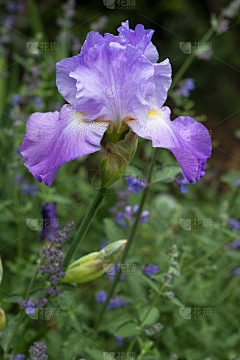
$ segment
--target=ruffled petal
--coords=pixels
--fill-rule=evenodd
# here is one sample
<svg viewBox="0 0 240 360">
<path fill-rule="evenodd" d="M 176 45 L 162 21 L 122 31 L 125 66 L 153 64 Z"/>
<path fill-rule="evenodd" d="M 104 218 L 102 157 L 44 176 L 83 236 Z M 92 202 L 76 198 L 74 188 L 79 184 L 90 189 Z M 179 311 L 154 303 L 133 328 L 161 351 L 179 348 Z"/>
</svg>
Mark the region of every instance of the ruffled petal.
<svg viewBox="0 0 240 360">
<path fill-rule="evenodd" d="M 152 81 L 155 85 L 155 89 L 146 97 L 146 102 L 147 100 L 150 105 L 151 103 L 151 110 L 157 110 L 162 107 L 162 106 L 165 102 L 167 98 L 167 93 L 171 85 L 172 79 L 171 77 L 172 73 L 171 65 L 169 61 L 169 59 L 165 59 L 165 60 L 158 64 L 154 64 L 154 74 L 153 79 L 149 80 L 150 84 Z"/>
<path fill-rule="evenodd" d="M 85 41 L 82 47 L 81 46 L 81 50 L 80 54 L 83 55 L 87 53 L 91 47 L 93 47 L 97 44 L 104 42 L 104 39 L 102 35 L 101 35 L 97 32 L 92 31 L 90 32 L 89 32 Z"/>
<path fill-rule="evenodd" d="M 149 120 L 147 126 L 142 126 L 138 121 L 134 120 L 125 121 L 128 125 L 135 133 L 141 137 L 152 140 L 153 147 L 160 147 L 168 149 L 172 152 L 178 161 L 188 181 L 192 184 L 195 180 L 199 181 L 205 172 L 205 167 L 207 159 L 211 154 L 211 139 L 206 127 L 192 118 L 187 116 L 183 116 L 179 117 L 173 121 L 170 120 L 170 110 L 168 107 L 164 107 L 159 111 L 151 111 L 149 115 Z"/>
<path fill-rule="evenodd" d="M 115 42 L 103 43 L 89 49 L 87 54 L 79 58 L 79 64 L 75 70 L 70 73 L 70 77 L 75 79 L 77 92 L 76 95 L 76 111 L 83 113 L 84 118 L 87 122 L 97 118 L 103 120 L 110 120 L 117 124 L 127 117 L 141 118 L 141 121 L 147 121 L 150 105 L 144 98 L 154 89 L 154 84 L 146 82 L 154 75 L 154 66 L 141 55 L 141 51 L 129 45 L 123 46 Z"/>
<path fill-rule="evenodd" d="M 141 49 L 143 53 L 147 60 L 153 63 L 157 63 L 159 56 L 156 47 L 152 44 L 151 39 L 155 30 L 148 29 L 150 30 L 145 30 L 144 26 L 140 24 L 136 25 L 135 30 L 129 29 L 129 21 L 127 20 L 126 22 L 122 22 L 122 26 L 118 28 L 119 35 L 115 36 L 111 34 L 106 33 L 104 37 L 107 40 L 113 42 L 117 42 L 123 45 L 129 44 L 137 48 Z"/>
<path fill-rule="evenodd" d="M 40 182 L 44 181 L 45 184 L 51 186 L 56 174 L 62 165 L 72 160 L 97 151 L 101 148 L 100 142 L 109 124 L 105 122 L 98 122 L 94 121 L 89 123 L 85 122 L 81 114 L 75 112 L 74 108 L 68 105 L 64 105 L 61 109 L 60 114 L 58 111 L 45 113 L 33 113 L 30 117 L 27 124 L 27 132 L 22 145 L 20 151 L 24 158 L 24 164 L 37 180 Z"/>
</svg>

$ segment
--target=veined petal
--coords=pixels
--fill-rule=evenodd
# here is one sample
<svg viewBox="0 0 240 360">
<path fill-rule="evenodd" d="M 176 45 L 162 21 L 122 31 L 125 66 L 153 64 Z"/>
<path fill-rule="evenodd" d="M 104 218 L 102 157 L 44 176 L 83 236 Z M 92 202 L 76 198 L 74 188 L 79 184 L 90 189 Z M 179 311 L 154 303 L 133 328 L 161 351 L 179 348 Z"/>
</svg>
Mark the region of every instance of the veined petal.
<svg viewBox="0 0 240 360">
<path fill-rule="evenodd" d="M 79 57 L 79 63 L 76 69 L 70 73 L 70 77 L 76 80 L 76 86 L 77 90 L 76 97 L 76 111 L 83 113 L 85 121 L 90 121 L 97 118 L 105 120 L 109 120 L 119 124 L 124 118 L 129 117 L 138 118 L 140 113 L 142 121 L 147 121 L 150 104 L 143 97 L 153 90 L 154 86 L 147 84 L 148 79 L 154 75 L 154 66 L 141 55 L 141 51 L 130 45 L 123 46 L 116 42 L 110 43 L 103 43 L 89 49 L 87 55 Z"/>
<path fill-rule="evenodd" d="M 100 142 L 109 124 L 105 122 L 100 122 L 94 121 L 86 123 L 80 113 L 76 113 L 75 109 L 69 105 L 64 105 L 61 109 L 60 114 L 58 111 L 45 113 L 35 113 L 30 116 L 27 125 L 27 132 L 22 145 L 20 151 L 24 158 L 24 164 L 37 180 L 40 182 L 44 181 L 45 184 L 51 186 L 55 176 L 62 165 L 72 160 L 97 151 L 101 148 Z"/>
<path fill-rule="evenodd" d="M 153 110 L 157 110 L 162 107 L 162 106 L 165 102 L 167 98 L 167 93 L 171 85 L 172 80 L 171 78 L 172 72 L 171 65 L 169 61 L 169 59 L 165 59 L 165 60 L 158 64 L 154 64 L 154 73 L 153 80 L 151 79 L 150 78 L 149 83 L 154 82 L 155 86 L 155 89 L 146 97 L 146 101 L 148 101 L 151 105 L 151 109 Z"/>
<path fill-rule="evenodd" d="M 143 25 L 140 24 L 136 25 L 135 30 L 129 29 L 129 21 L 127 20 L 126 22 L 122 22 L 122 26 L 118 28 L 119 35 L 115 36 L 111 34 L 105 34 L 104 38 L 110 41 L 118 42 L 123 45 L 129 44 L 142 50 L 143 53 L 147 60 L 153 63 L 157 63 L 159 56 L 156 47 L 152 44 L 151 40 L 154 30 L 148 29 L 150 30 L 145 30 Z"/>
<path fill-rule="evenodd" d="M 173 121 L 170 120 L 170 110 L 168 107 L 164 107 L 159 111 L 151 111 L 149 115 L 149 120 L 147 126 L 141 126 L 139 122 L 135 120 L 125 121 L 128 125 L 135 133 L 141 137 L 152 140 L 153 147 L 160 147 L 168 149 L 172 152 L 178 161 L 188 181 L 192 184 L 195 180 L 199 181 L 205 172 L 205 167 L 207 159 L 211 154 L 211 139 L 206 127 L 192 118 L 187 116 L 183 116 L 179 117 Z"/>
</svg>

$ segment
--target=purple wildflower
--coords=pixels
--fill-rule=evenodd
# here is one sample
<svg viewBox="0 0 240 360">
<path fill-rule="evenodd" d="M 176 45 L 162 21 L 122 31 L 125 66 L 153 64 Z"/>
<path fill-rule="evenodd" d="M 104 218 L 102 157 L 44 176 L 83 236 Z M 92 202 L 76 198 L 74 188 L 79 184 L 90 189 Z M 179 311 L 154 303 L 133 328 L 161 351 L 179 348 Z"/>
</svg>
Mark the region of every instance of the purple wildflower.
<svg viewBox="0 0 240 360">
<path fill-rule="evenodd" d="M 107 240 L 105 239 L 107 238 L 103 238 L 102 240 L 101 238 L 101 244 L 100 249 L 101 249 L 105 248 L 108 244 Z"/>
<path fill-rule="evenodd" d="M 114 296 L 114 297 L 110 299 L 107 307 L 108 310 L 113 309 L 124 307 L 124 308 L 129 306 L 129 303 L 123 300 L 116 296 Z"/>
<path fill-rule="evenodd" d="M 98 18 L 98 21 L 90 23 L 90 28 L 92 31 L 96 31 L 99 32 L 103 31 L 106 26 L 106 25 L 108 21 L 108 17 L 104 15 L 103 15 Z"/>
<path fill-rule="evenodd" d="M 219 21 L 217 29 L 218 33 L 221 33 L 227 31 L 229 29 L 230 21 L 229 19 L 223 19 Z"/>
<path fill-rule="evenodd" d="M 189 183 L 186 178 L 184 174 L 182 173 L 178 175 L 177 175 L 174 181 L 174 186 L 179 187 L 181 193 L 183 194 L 187 193 L 189 189 L 188 189 L 187 185 L 189 185 Z"/>
<path fill-rule="evenodd" d="M 11 104 L 13 106 L 15 106 L 19 104 L 20 100 L 20 96 L 16 94 L 15 94 L 12 99 Z"/>
<path fill-rule="evenodd" d="M 48 358 L 49 357 L 45 354 L 46 348 L 45 344 L 44 344 L 40 342 L 34 342 L 33 346 L 30 347 L 29 352 L 30 355 L 32 360 L 47 360 Z"/>
<path fill-rule="evenodd" d="M 32 184 L 23 183 L 22 186 L 22 194 L 24 195 L 28 195 L 32 196 L 36 195 L 37 191 L 37 189 L 36 185 Z"/>
<path fill-rule="evenodd" d="M 190 78 L 185 79 L 181 80 L 177 86 L 175 93 L 179 95 L 179 96 L 188 97 L 189 97 L 190 93 L 193 89 L 195 89 L 194 79 Z"/>
<path fill-rule="evenodd" d="M 240 222 L 233 218 L 229 218 L 227 222 L 230 226 L 233 231 L 238 232 L 240 227 Z"/>
<path fill-rule="evenodd" d="M 232 273 L 232 274 L 236 275 L 240 275 L 240 267 L 238 268 L 236 268 L 231 271 Z"/>
<path fill-rule="evenodd" d="M 236 187 L 240 187 L 240 179 L 236 179 L 235 182 Z"/>
<path fill-rule="evenodd" d="M 200 59 L 205 60 L 207 61 L 211 59 L 213 55 L 213 51 L 209 49 L 210 50 L 204 51 L 196 52 L 196 57 Z"/>
<path fill-rule="evenodd" d="M 147 275 L 151 277 L 152 276 L 156 273 L 157 273 L 160 267 L 161 266 L 156 266 L 151 264 L 147 264 L 147 265 L 141 267 L 143 272 Z"/>
<path fill-rule="evenodd" d="M 95 300 L 98 302 L 104 303 L 106 301 L 107 297 L 107 292 L 103 290 L 99 291 L 99 293 L 95 296 Z"/>
<path fill-rule="evenodd" d="M 122 347 L 124 344 L 124 337 L 120 336 L 114 336 L 116 340 L 117 346 Z"/>
<path fill-rule="evenodd" d="M 21 354 L 15 354 L 8 360 L 21 360 L 25 359 L 25 355 Z"/>
<path fill-rule="evenodd" d="M 132 193 L 136 194 L 140 193 L 143 189 L 147 187 L 147 184 L 146 179 L 141 180 L 137 178 L 135 178 L 131 176 L 128 176 L 124 179 L 127 181 L 128 185 L 127 187 L 129 191 L 134 192 Z"/>
<path fill-rule="evenodd" d="M 119 29 L 118 37 L 108 33 L 103 36 L 93 31 L 89 33 L 79 55 L 62 60 L 57 63 L 57 77 L 56 81 L 59 92 L 69 104 L 64 105 L 59 112 L 35 113 L 30 116 L 27 125 L 27 132 L 21 148 L 25 165 L 37 180 L 51 186 L 56 175 L 61 166 L 67 162 L 95 152 L 101 149 L 100 144 L 105 132 L 117 131 L 123 122 L 135 133 L 140 137 L 151 140 L 153 147 L 161 147 L 171 150 L 178 161 L 187 179 L 191 183 L 198 181 L 204 173 L 204 169 L 207 159 L 211 154 L 211 140 L 207 129 L 200 123 L 188 116 L 180 116 L 172 122 L 170 118 L 170 108 L 162 107 L 167 97 L 167 92 L 171 84 L 171 66 L 168 59 L 158 63 L 158 51 L 151 41 L 153 30 L 145 30 L 142 24 L 138 24 L 134 30 L 129 29 L 129 22 L 125 21 Z M 190 134 L 187 139 L 183 136 L 187 129 Z M 33 136 L 34 132 L 38 134 L 37 138 Z M 195 133 L 201 133 L 200 137 Z"/>
<path fill-rule="evenodd" d="M 19 304 L 21 309 L 26 309 L 26 313 L 27 315 L 34 314 L 36 312 L 36 308 L 41 308 L 49 301 L 45 298 L 40 298 L 32 301 L 30 300 L 21 300 L 17 303 Z"/>
<path fill-rule="evenodd" d="M 236 249 L 240 248 L 240 241 L 236 240 L 233 240 L 232 243 L 229 244 L 225 246 L 225 249 Z"/>
<path fill-rule="evenodd" d="M 39 109 L 42 107 L 42 101 L 41 97 L 35 97 L 34 99 L 34 103 L 36 108 Z"/>
<path fill-rule="evenodd" d="M 43 222 L 43 228 L 40 237 L 41 241 L 42 240 L 46 239 L 52 242 L 54 240 L 56 232 L 58 231 L 60 227 L 59 222 L 57 217 L 56 206 L 56 201 L 52 204 L 47 203 L 43 206 L 42 210 Z"/>
<path fill-rule="evenodd" d="M 51 286 L 46 289 L 49 294 L 54 297 L 58 297 L 64 291 L 58 288 L 59 281 L 67 276 L 63 270 L 63 262 L 64 262 L 62 254 L 64 249 L 61 245 L 65 244 L 66 239 L 70 237 L 69 230 L 74 230 L 74 222 L 66 223 L 66 224 L 63 230 L 57 232 L 54 239 L 54 246 L 47 248 L 43 249 L 42 253 L 45 257 L 47 264 L 40 267 L 40 273 L 43 275 L 48 275 Z"/>
<path fill-rule="evenodd" d="M 226 17 L 231 19 L 235 17 L 238 13 L 240 6 L 240 0 L 235 0 L 231 2 L 230 2 L 228 6 L 222 10 L 222 15 Z"/>
</svg>

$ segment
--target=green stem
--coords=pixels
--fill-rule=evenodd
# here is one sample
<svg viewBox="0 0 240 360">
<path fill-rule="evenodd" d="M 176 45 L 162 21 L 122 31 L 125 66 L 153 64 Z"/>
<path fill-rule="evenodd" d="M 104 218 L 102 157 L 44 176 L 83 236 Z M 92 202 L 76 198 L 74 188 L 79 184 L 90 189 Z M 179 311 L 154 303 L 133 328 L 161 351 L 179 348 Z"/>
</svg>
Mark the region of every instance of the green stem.
<svg viewBox="0 0 240 360">
<path fill-rule="evenodd" d="M 101 187 L 98 192 L 91 206 L 85 216 L 75 235 L 71 245 L 66 256 L 64 263 L 64 268 L 66 268 L 71 260 L 73 256 L 81 244 L 99 208 L 102 202 L 109 190 L 103 187 Z"/>
<path fill-rule="evenodd" d="M 147 182 L 148 186 L 144 189 L 142 197 L 140 203 L 139 208 L 137 212 L 135 220 L 130 231 L 130 233 L 128 241 L 125 247 L 121 262 L 124 263 L 131 245 L 133 241 L 138 224 L 145 200 L 146 197 L 148 192 L 151 176 L 155 162 L 158 149 L 157 147 L 154 152 L 147 176 Z M 112 296 L 117 285 L 121 273 L 121 269 L 117 274 L 115 278 L 115 280 L 111 288 L 107 298 L 96 321 L 95 329 L 98 329 L 100 323 L 108 304 L 110 299 Z"/>
</svg>

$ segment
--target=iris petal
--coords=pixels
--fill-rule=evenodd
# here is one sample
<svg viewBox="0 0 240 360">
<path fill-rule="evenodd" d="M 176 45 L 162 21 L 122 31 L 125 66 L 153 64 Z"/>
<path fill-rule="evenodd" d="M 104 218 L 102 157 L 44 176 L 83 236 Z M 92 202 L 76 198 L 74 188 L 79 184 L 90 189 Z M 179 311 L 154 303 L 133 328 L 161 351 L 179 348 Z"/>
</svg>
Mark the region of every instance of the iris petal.
<svg viewBox="0 0 240 360">
<path fill-rule="evenodd" d="M 27 125 L 27 132 L 23 143 L 19 150 L 24 158 L 24 164 L 39 182 L 44 181 L 45 184 L 51 186 L 55 176 L 62 165 L 72 160 L 97 151 L 101 148 L 100 142 L 109 124 L 105 122 L 98 122 L 94 121 L 90 123 L 86 123 L 83 119 L 81 114 L 75 112 L 74 108 L 68 105 L 64 105 L 61 109 L 60 114 L 58 111 L 45 113 L 35 113 L 30 116 Z"/>
<path fill-rule="evenodd" d="M 142 126 L 137 120 L 125 121 L 128 125 L 138 136 L 152 140 L 153 147 L 159 147 L 169 149 L 174 155 L 178 161 L 188 181 L 192 184 L 195 180 L 199 181 L 205 172 L 205 167 L 207 159 L 211 154 L 211 139 L 206 127 L 192 118 L 187 116 L 183 116 L 179 117 L 173 121 L 170 120 L 170 110 L 168 107 L 164 107 L 159 111 L 151 111 L 149 117 L 148 125 Z"/>
</svg>

